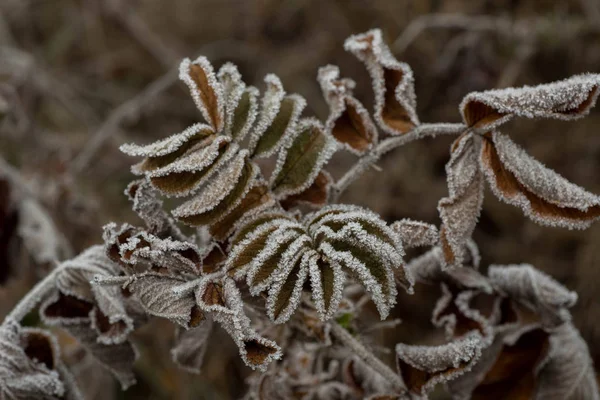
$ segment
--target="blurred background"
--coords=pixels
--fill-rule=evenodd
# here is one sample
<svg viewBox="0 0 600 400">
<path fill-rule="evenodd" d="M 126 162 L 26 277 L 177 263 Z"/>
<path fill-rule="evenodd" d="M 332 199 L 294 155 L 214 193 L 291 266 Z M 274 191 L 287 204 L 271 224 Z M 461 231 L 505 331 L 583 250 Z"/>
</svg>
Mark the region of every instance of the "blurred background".
<svg viewBox="0 0 600 400">
<path fill-rule="evenodd" d="M 328 111 L 315 78 L 319 66 L 339 64 L 343 75 L 357 80 L 356 96 L 367 105 L 372 104 L 371 84 L 362 64 L 343 50 L 344 38 L 379 26 L 396 57 L 410 64 L 414 71 L 420 119 L 425 122 L 459 122 L 458 103 L 470 91 L 547 82 L 583 72 L 600 72 L 600 0 L 406 0 L 167 0 L 0 0 L 0 157 L 0 290 L 0 318 L 51 267 L 53 258 L 64 259 L 101 240 L 101 226 L 110 221 L 139 223 L 122 191 L 132 178 L 129 169 L 132 161 L 117 150 L 123 142 L 147 143 L 177 132 L 201 118 L 185 87 L 176 78 L 179 60 L 205 54 L 217 68 L 227 60 L 237 64 L 246 82 L 262 88 L 262 76 L 271 72 L 279 76 L 288 92 L 298 92 L 309 101 L 305 113 L 325 120 Z M 600 274 L 600 223 L 583 232 L 540 227 L 526 219 L 520 210 L 500 202 L 488 192 L 475 237 L 482 253 L 482 269 L 491 264 L 532 263 L 580 294 L 574 319 L 590 347 L 596 363 L 600 366 L 600 302 L 596 301 Z M 89 399 L 235 398 L 244 393 L 243 378 L 249 371 L 242 365 L 230 340 L 214 340 L 202 376 L 191 375 L 175 369 L 168 354 L 174 330 L 170 324 L 156 321 L 135 335 L 142 355 L 137 365 L 139 384 L 122 394 L 111 378 L 87 362 L 76 362 Z M 394 151 L 379 162 L 382 171 L 370 170 L 346 192 L 341 201 L 371 207 L 389 221 L 407 217 L 438 224 L 437 201 L 447 194 L 444 165 L 448 161 L 451 136 L 420 141 Z M 573 182 L 600 194 L 600 111 L 597 106 L 590 116 L 577 122 L 514 120 L 503 129 L 528 152 Z M 420 343 L 431 334 L 430 311 L 440 291 L 435 287 L 418 287 L 415 296 L 402 295 L 394 312 L 404 323 L 377 339 L 390 346 L 397 342 Z M 42 227 L 54 240 L 22 241 L 22 230 Z M 84 357 L 67 336 L 65 358 L 74 363 Z M 334 159 L 333 174 L 353 161 L 351 156 Z"/>
</svg>

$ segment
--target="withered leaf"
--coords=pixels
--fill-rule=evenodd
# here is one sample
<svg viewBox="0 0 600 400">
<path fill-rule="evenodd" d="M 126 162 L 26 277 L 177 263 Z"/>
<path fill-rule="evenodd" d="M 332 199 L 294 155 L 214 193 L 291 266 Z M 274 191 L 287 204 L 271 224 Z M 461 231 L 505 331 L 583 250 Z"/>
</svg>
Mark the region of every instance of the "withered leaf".
<svg viewBox="0 0 600 400">
<path fill-rule="evenodd" d="M 419 221 L 408 219 L 403 219 L 392 224 L 391 223 L 390 228 L 395 231 L 399 238 L 405 248 L 409 248 L 423 246 L 432 246 L 436 244 L 439 238 L 439 234 L 436 226 L 434 225 Z"/>
<path fill-rule="evenodd" d="M 282 207 L 289 209 L 301 205 L 305 205 L 318 208 L 327 204 L 331 188 L 333 184 L 333 179 L 327 171 L 321 170 L 312 184 L 308 188 L 301 192 L 293 195 L 288 196 L 280 200 Z"/>
<path fill-rule="evenodd" d="M 577 294 L 567 289 L 548 275 L 528 264 L 520 264 L 522 265 L 490 266 L 488 273 L 490 281 L 498 292 L 527 307 L 538 315 L 547 326 L 557 326 L 569 321 L 571 318 L 568 308 L 572 307 L 577 301 Z"/>
<path fill-rule="evenodd" d="M 352 94 L 352 89 L 355 85 L 353 81 L 339 78 L 339 69 L 337 66 L 329 65 L 319 69 L 318 78 L 324 96 L 329 106 L 329 116 L 326 123 L 326 130 L 331 133 L 334 138 L 352 152 L 358 154 L 362 154 L 369 149 L 377 142 L 377 130 L 372 121 L 368 112 L 364 107 Z"/>
<path fill-rule="evenodd" d="M 221 132 L 224 124 L 224 109 L 225 103 L 222 85 L 219 82 L 216 77 L 212 66 L 206 57 L 200 56 L 193 62 L 186 58 L 181 62 L 179 72 L 179 77 L 188 87 L 195 103 L 201 112 L 204 118 L 213 128 L 216 132 Z"/>
<path fill-rule="evenodd" d="M 336 145 L 334 140 L 324 132 L 322 127 L 318 121 L 311 119 L 301 120 L 295 135 L 288 137 L 287 142 L 279 155 L 276 166 L 271 178 L 271 188 L 275 194 L 282 197 L 300 193 L 308 188 L 314 182 L 322 168 L 336 150 Z"/>
<path fill-rule="evenodd" d="M 223 168 L 219 173 L 197 196 L 175 209 L 172 213 L 179 220 L 192 226 L 209 225 L 219 221 L 240 204 L 251 189 L 259 173 L 258 167 L 247 160 L 247 152 L 242 149 L 231 163 Z"/>
<path fill-rule="evenodd" d="M 393 135 L 404 134 L 420 124 L 416 112 L 416 98 L 414 90 L 414 83 L 413 72 L 408 65 L 397 60 L 384 42 L 380 30 L 374 29 L 363 34 L 351 36 L 345 41 L 345 49 L 351 52 L 359 59 L 364 62 L 372 79 L 375 96 L 375 109 L 374 114 L 377 124 L 387 133 Z"/>
<path fill-rule="evenodd" d="M 265 77 L 265 81 L 267 88 L 263 96 L 259 118 L 255 127 L 251 134 L 249 148 L 252 157 L 268 157 L 276 152 L 287 139 L 296 130 L 296 125 L 302 111 L 306 105 L 306 101 L 301 96 L 294 94 L 286 96 L 281 82 L 277 76 L 270 74 Z"/>
<path fill-rule="evenodd" d="M 491 138 L 484 138 L 480 160 L 481 166 L 494 193 L 502 200 L 510 204 L 520 207 L 528 217 L 539 224 L 577 229 L 584 229 L 590 226 L 592 222 L 600 217 L 600 197 L 586 191 L 582 188 L 568 181 L 530 156 L 507 136 L 498 132 L 494 132 Z"/>
<path fill-rule="evenodd" d="M 482 336 L 482 342 L 489 344 L 493 339 L 493 332 L 489 321 L 477 310 L 470 306 L 471 299 L 476 295 L 476 291 L 463 291 L 457 294 L 452 290 L 446 284 L 442 284 L 443 295 L 437 302 L 432 315 L 432 322 L 435 327 L 444 327 L 447 338 L 459 337 L 474 331 L 479 332 Z"/>
<path fill-rule="evenodd" d="M 213 324 L 212 319 L 207 319 L 194 329 L 185 330 L 179 327 L 175 345 L 171 350 L 171 354 L 174 362 L 181 368 L 189 372 L 196 373 L 200 373 L 203 363 L 205 353 L 208 346 L 208 340 L 212 331 Z"/>
<path fill-rule="evenodd" d="M 396 344 L 396 359 L 399 372 L 409 390 L 416 394 L 425 395 L 435 387 L 438 383 L 447 382 L 469 371 L 481 355 L 482 343 L 482 336 L 474 332 L 463 337 L 439 346 L 420 346 L 401 344 Z"/>
<path fill-rule="evenodd" d="M 445 263 L 449 266 L 459 266 L 464 262 L 466 241 L 471 237 L 479 216 L 483 199 L 483 177 L 480 171 L 477 159 L 478 149 L 478 140 L 471 134 L 467 134 L 458 138 L 452 147 L 451 158 L 446 167 L 449 196 L 439 200 L 438 209 L 442 222 L 442 226 L 440 230 L 440 243 L 443 250 Z"/>
<path fill-rule="evenodd" d="M 578 119 L 586 115 L 595 104 L 598 96 L 598 88 L 600 84 L 600 75 L 594 74 L 583 74 L 574 76 L 565 80 L 529 87 L 499 89 L 469 93 L 461 102 L 460 109 L 464 120 L 466 124 L 484 133 L 496 128 L 515 116 L 530 118 L 552 118 L 566 120 Z"/>
</svg>

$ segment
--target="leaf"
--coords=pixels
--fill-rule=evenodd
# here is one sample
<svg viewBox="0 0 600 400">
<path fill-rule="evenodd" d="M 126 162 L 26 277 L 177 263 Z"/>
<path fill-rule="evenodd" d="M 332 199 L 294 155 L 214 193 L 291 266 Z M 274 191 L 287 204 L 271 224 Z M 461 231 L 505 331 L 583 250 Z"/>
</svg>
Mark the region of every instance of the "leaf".
<svg viewBox="0 0 600 400">
<path fill-rule="evenodd" d="M 409 391 L 419 395 L 425 395 L 439 383 L 450 381 L 470 370 L 481 355 L 482 339 L 478 333 L 472 333 L 463 337 L 439 346 L 421 346 L 401 344 L 396 344 L 396 359 L 399 372 Z"/>
<path fill-rule="evenodd" d="M 296 135 L 288 139 L 279 155 L 276 166 L 271 178 L 271 188 L 276 195 L 282 197 L 300 193 L 310 187 L 317 177 L 321 169 L 336 150 L 335 140 L 325 134 L 319 122 L 312 119 L 306 119 L 300 122 Z"/>
<path fill-rule="evenodd" d="M 523 305 L 538 314 L 546 326 L 557 326 L 569 321 L 571 317 L 568 309 L 575 305 L 577 298 L 577 294 L 567 289 L 549 276 L 527 264 L 519 265 L 497 266 L 490 266 L 488 273 L 491 283 L 498 292 Z"/>
<path fill-rule="evenodd" d="M 600 398 L 596 375 L 588 347 L 575 327 L 569 323 L 565 323 L 552 332 L 550 339 L 550 347 L 547 358 L 542 364 L 538 372 L 535 399 L 540 400 L 544 399 L 551 400 L 580 400 L 587 399 L 592 400 Z"/>
<path fill-rule="evenodd" d="M 171 354 L 174 362 L 181 368 L 188 372 L 199 374 L 203 365 L 205 352 L 208 346 L 208 340 L 212 331 L 213 323 L 211 319 L 207 319 L 197 327 L 192 329 L 186 330 L 179 328 L 175 345 L 171 350 Z"/>
<path fill-rule="evenodd" d="M 326 262 L 320 257 L 311 254 L 307 255 L 309 267 L 312 295 L 315 306 L 319 314 L 320 319 L 324 321 L 332 318 L 337 311 L 343 296 L 343 291 L 346 279 L 345 273 L 341 270 L 341 264 L 334 262 Z"/>
<path fill-rule="evenodd" d="M 38 399 L 57 400 L 65 395 L 66 388 L 57 369 L 62 365 L 56 339 L 46 332 L 38 329 L 20 327 L 15 320 L 6 320 L 0 327 L 0 379 L 2 383 L 0 387 L 0 399 Z"/>
<path fill-rule="evenodd" d="M 600 84 L 600 75 L 594 74 L 582 74 L 560 81 L 530 87 L 510 88 L 469 93 L 461 102 L 460 109 L 465 123 L 483 133 L 491 131 L 515 116 L 530 118 L 550 118 L 566 120 L 578 119 L 588 114 L 590 109 L 595 105 L 598 95 L 598 88 Z"/>
<path fill-rule="evenodd" d="M 507 203 L 520 207 L 528 217 L 539 224 L 574 229 L 585 229 L 600 217 L 600 197 L 586 191 L 547 168 L 530 156 L 507 136 L 500 133 L 494 132 L 491 138 L 484 138 L 480 159 L 481 166 L 493 191 L 499 198 Z"/>
<path fill-rule="evenodd" d="M 439 234 L 436 226 L 424 222 L 407 219 L 403 219 L 392 224 L 389 226 L 398 235 L 400 240 L 405 248 L 424 246 L 432 246 L 436 244 L 439 238 Z"/>
<path fill-rule="evenodd" d="M 288 196 L 280 200 L 282 207 L 287 210 L 297 206 L 304 205 L 317 208 L 325 206 L 328 202 L 330 194 L 331 188 L 333 185 L 333 179 L 329 173 L 323 170 L 321 170 L 312 184 L 306 189 L 300 193 Z"/>
<path fill-rule="evenodd" d="M 136 298 L 148 314 L 168 319 L 186 328 L 197 326 L 203 318 L 198 312 L 195 299 L 191 294 L 178 294 L 173 289 L 185 282 L 173 277 L 156 274 L 146 274 L 138 276 L 129 283 L 126 287 Z"/>
<path fill-rule="evenodd" d="M 464 262 L 466 242 L 472 235 L 480 213 L 483 199 L 483 177 L 480 172 L 477 160 L 477 140 L 471 133 L 458 138 L 452 146 L 451 158 L 446 167 L 449 196 L 439 200 L 438 209 L 443 224 L 440 230 L 440 242 L 443 250 L 445 263 L 449 266 L 459 266 Z"/>
<path fill-rule="evenodd" d="M 200 56 L 193 62 L 186 58 L 181 62 L 179 72 L 179 77 L 188 87 L 195 103 L 201 112 L 204 118 L 213 128 L 217 132 L 221 132 L 224 124 L 224 98 L 223 90 L 214 73 L 212 66 L 206 57 Z"/>
<path fill-rule="evenodd" d="M 434 326 L 444 328 L 447 338 L 460 337 L 474 331 L 479 332 L 482 336 L 482 340 L 485 344 L 489 344 L 493 339 L 493 333 L 492 328 L 488 320 L 477 310 L 470 306 L 471 299 L 477 294 L 473 291 L 465 291 L 458 293 L 448 288 L 446 284 L 442 283 L 442 290 L 443 294 L 436 304 L 432 316 L 432 322 Z"/>
<path fill-rule="evenodd" d="M 195 145 L 214 134 L 213 128 L 203 124 L 194 124 L 178 134 L 173 135 L 166 138 L 145 146 L 141 146 L 134 144 L 125 144 L 120 147 L 121 152 L 133 157 L 146 157 L 144 161 L 132 167 L 132 172 L 138 175 L 164 167 L 177 159 L 183 155 Z"/>
<path fill-rule="evenodd" d="M 350 36 L 344 44 L 345 49 L 353 54 L 366 65 L 372 80 L 375 96 L 375 109 L 374 114 L 375 120 L 384 131 L 391 135 L 401 135 L 411 130 L 420 123 L 416 114 L 416 98 L 414 90 L 414 83 L 413 72 L 407 64 L 397 61 L 383 41 L 381 31 L 375 28 L 363 34 Z"/>
<path fill-rule="evenodd" d="M 326 125 L 326 130 L 331 133 L 338 142 L 344 145 L 350 151 L 359 155 L 370 149 L 377 141 L 377 130 L 372 121 L 368 112 L 360 102 L 352 96 L 352 89 L 355 85 L 353 80 L 339 78 L 339 69 L 337 66 L 329 65 L 319 69 L 318 78 L 324 96 L 329 106 L 329 115 Z"/>
<path fill-rule="evenodd" d="M 175 209 L 172 213 L 177 219 L 192 226 L 209 225 L 219 221 L 223 218 L 243 201 L 244 196 L 248 194 L 253 186 L 254 181 L 259 173 L 258 167 L 253 163 L 248 162 L 247 157 L 247 152 L 243 149 L 232 162 L 220 171 L 218 175 L 210 182 L 206 186 L 199 195 Z"/>
<path fill-rule="evenodd" d="M 260 179 L 256 179 L 252 182 L 252 186 L 246 195 L 242 199 L 238 205 L 230 211 L 218 221 L 214 223 L 210 226 L 210 233 L 217 241 L 223 241 L 231 235 L 235 229 L 236 225 L 243 217 L 249 213 L 267 209 L 275 206 L 275 200 L 272 195 L 265 182 Z"/>
<path fill-rule="evenodd" d="M 260 157 L 268 157 L 276 152 L 292 133 L 296 128 L 296 124 L 301 113 L 306 105 L 306 101 L 299 95 L 286 95 L 280 80 L 277 76 L 270 74 L 264 78 L 267 88 L 263 96 L 259 118 L 255 127 L 250 137 L 250 141 L 248 147 L 253 158 Z"/>
<path fill-rule="evenodd" d="M 223 136 L 213 136 L 198 144 L 193 150 L 168 164 L 147 174 L 151 184 L 164 195 L 180 197 L 190 195 L 203 185 L 237 154 L 238 148 L 236 144 L 229 145 L 230 138 Z"/>
</svg>

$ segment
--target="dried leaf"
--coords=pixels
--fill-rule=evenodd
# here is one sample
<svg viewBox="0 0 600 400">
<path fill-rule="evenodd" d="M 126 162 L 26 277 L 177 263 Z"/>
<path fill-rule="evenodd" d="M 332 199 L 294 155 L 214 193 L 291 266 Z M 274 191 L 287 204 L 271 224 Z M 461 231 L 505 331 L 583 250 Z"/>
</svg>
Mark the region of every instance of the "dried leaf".
<svg viewBox="0 0 600 400">
<path fill-rule="evenodd" d="M 483 199 L 483 177 L 479 169 L 477 159 L 478 143 L 472 133 L 460 137 L 452 146 L 451 158 L 446 167 L 449 196 L 440 200 L 438 204 L 438 209 L 442 222 L 442 226 L 440 230 L 440 242 L 443 250 L 445 263 L 449 266 L 459 266 L 464 262 L 465 252 L 465 245 L 472 234 L 479 216 Z"/>
<path fill-rule="evenodd" d="M 296 134 L 288 138 L 278 158 L 276 167 L 271 178 L 271 187 L 274 193 L 281 197 L 301 193 L 312 185 L 324 165 L 334 153 L 337 147 L 334 140 L 325 133 L 317 120 L 305 119 L 300 123 Z"/>
<path fill-rule="evenodd" d="M 473 291 L 464 291 L 457 294 L 450 289 L 446 284 L 442 284 L 443 295 L 437 302 L 432 315 L 432 322 L 434 326 L 444 328 L 447 338 L 459 337 L 474 331 L 479 332 L 482 336 L 482 341 L 489 345 L 493 339 L 493 334 L 491 325 L 485 317 L 477 310 L 470 306 L 471 299 L 477 294 Z"/>
<path fill-rule="evenodd" d="M 312 184 L 305 190 L 297 194 L 291 195 L 280 200 L 281 204 L 283 208 L 289 210 L 289 209 L 297 206 L 304 205 L 317 208 L 325 206 L 329 200 L 330 192 L 333 183 L 333 179 L 330 174 L 323 170 L 321 170 Z"/>
<path fill-rule="evenodd" d="M 248 147 L 253 158 L 260 157 L 268 157 L 273 154 L 285 143 L 296 128 L 296 125 L 302 111 L 306 105 L 306 101 L 301 96 L 293 94 L 286 96 L 281 82 L 277 76 L 270 74 L 264 78 L 267 87 L 262 100 L 259 119 L 250 137 L 250 142 Z"/>
<path fill-rule="evenodd" d="M 568 290 L 549 276 L 530 265 L 522 264 L 520 265 L 498 266 L 490 266 L 488 273 L 491 283 L 498 292 L 523 305 L 538 314 L 546 326 L 557 326 L 569 321 L 571 318 L 568 308 L 572 307 L 577 301 L 577 294 Z"/>
<path fill-rule="evenodd" d="M 171 350 L 171 354 L 174 362 L 181 368 L 192 373 L 200 373 L 203 363 L 204 357 L 208 344 L 208 340 L 211 334 L 213 323 L 211 319 L 207 319 L 197 327 L 192 329 L 186 330 L 179 328 L 175 345 Z"/>
<path fill-rule="evenodd" d="M 470 370 L 481 355 L 482 343 L 482 336 L 475 332 L 440 346 L 419 346 L 400 344 L 396 344 L 396 358 L 399 371 L 408 389 L 412 392 L 419 395 L 425 395 L 439 383 L 450 381 Z"/>
<path fill-rule="evenodd" d="M 198 314 L 195 298 L 192 294 L 185 294 L 177 293 L 174 289 L 185 281 L 169 276 L 154 274 L 146 274 L 135 277 L 126 287 L 136 298 L 148 314 L 168 319 L 186 328 L 197 326 L 200 322 L 201 318 L 197 318 Z"/>
<path fill-rule="evenodd" d="M 529 87 L 499 89 L 480 92 L 474 92 L 467 95 L 461 103 L 460 108 L 463 118 L 466 124 L 484 133 L 496 128 L 515 116 L 530 118 L 552 118 L 566 120 L 572 120 L 580 118 L 588 114 L 590 109 L 595 105 L 598 95 L 598 87 L 600 83 L 600 75 L 594 74 L 582 74 L 560 81 Z"/>
<path fill-rule="evenodd" d="M 381 31 L 374 29 L 363 34 L 351 36 L 345 41 L 345 49 L 351 52 L 359 59 L 364 62 L 372 79 L 375 96 L 375 109 L 374 114 L 377 124 L 387 133 L 393 135 L 404 134 L 420 124 L 416 112 L 416 98 L 414 90 L 414 80 L 412 70 L 407 64 L 397 61 L 387 46 L 383 41 Z"/>
<path fill-rule="evenodd" d="M 371 148 L 377 141 L 377 130 L 372 121 L 368 112 L 360 102 L 352 96 L 352 88 L 356 85 L 352 80 L 339 78 L 339 69 L 337 66 L 329 65 L 319 69 L 318 78 L 324 96 L 328 103 L 330 110 L 328 119 L 326 123 L 326 130 L 340 143 L 345 145 L 347 149 L 356 154 L 362 154 Z"/>
<path fill-rule="evenodd" d="M 563 227 L 571 229 L 584 229 L 590 226 L 592 222 L 600 217 L 600 197 L 586 191 L 547 168 L 530 156 L 507 136 L 498 132 L 494 132 L 491 139 L 485 137 L 481 154 L 481 166 L 494 193 L 502 200 L 510 204 L 520 207 L 529 218 L 538 223 L 544 225 Z"/>
<path fill-rule="evenodd" d="M 407 219 L 403 219 L 392 224 L 389 227 L 398 234 L 400 240 L 405 248 L 424 246 L 432 246 L 436 244 L 439 238 L 439 234 L 436 226 L 424 222 Z"/>
<path fill-rule="evenodd" d="M 172 213 L 179 220 L 192 226 L 209 225 L 219 221 L 226 216 L 242 202 L 246 195 L 250 192 L 259 173 L 258 166 L 247 161 L 247 152 L 242 149 L 229 165 L 225 166 L 211 182 L 194 198 L 175 209 Z"/>
<path fill-rule="evenodd" d="M 221 132 L 224 124 L 224 108 L 225 102 L 222 85 L 218 81 L 214 73 L 213 68 L 207 58 L 200 56 L 193 62 L 186 58 L 181 62 L 179 72 L 179 78 L 187 85 L 196 104 L 205 119 L 213 128 L 217 132 Z"/>
<path fill-rule="evenodd" d="M 550 347 L 547 358 L 542 364 L 537 375 L 537 381 L 535 399 L 540 400 L 544 399 L 551 400 L 596 400 L 600 398 L 597 380 L 592 360 L 589 353 L 588 347 L 575 327 L 569 323 L 565 323 L 552 332 L 550 339 Z"/>
<path fill-rule="evenodd" d="M 185 154 L 196 145 L 214 134 L 213 128 L 203 124 L 194 124 L 178 134 L 173 135 L 148 145 L 142 146 L 134 144 L 125 144 L 120 147 L 121 151 L 130 156 L 141 157 L 146 157 L 144 161 L 132 167 L 132 172 L 139 175 L 148 172 L 162 168 L 173 162 Z"/>
</svg>

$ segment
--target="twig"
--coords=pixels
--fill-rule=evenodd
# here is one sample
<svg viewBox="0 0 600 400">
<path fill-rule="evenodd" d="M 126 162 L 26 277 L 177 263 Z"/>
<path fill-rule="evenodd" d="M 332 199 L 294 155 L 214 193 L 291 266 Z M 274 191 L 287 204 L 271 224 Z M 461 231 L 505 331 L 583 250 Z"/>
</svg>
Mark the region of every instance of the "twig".
<svg viewBox="0 0 600 400">
<path fill-rule="evenodd" d="M 406 390 L 406 386 L 401 377 L 376 357 L 345 329 L 334 321 L 331 325 L 331 334 L 345 346 L 355 355 L 362 359 L 363 361 L 384 378 L 397 390 L 404 391 Z"/>
<path fill-rule="evenodd" d="M 335 203 L 341 194 L 383 155 L 388 152 L 396 148 L 418 139 L 431 136 L 432 137 L 442 134 L 458 134 L 465 130 L 466 126 L 460 123 L 433 123 L 431 124 L 423 124 L 416 127 L 412 130 L 402 135 L 390 137 L 382 141 L 371 151 L 359 159 L 360 160 L 337 181 L 332 194 L 332 198 Z"/>
<path fill-rule="evenodd" d="M 140 112 L 150 101 L 173 85 L 176 81 L 177 77 L 177 69 L 173 68 L 167 73 L 149 85 L 140 93 L 120 106 L 113 110 L 106 120 L 95 133 L 91 139 L 73 161 L 71 167 L 74 174 L 81 173 L 89 164 L 102 145 L 115 131 L 119 130 L 120 126 L 125 119 Z"/>
</svg>

